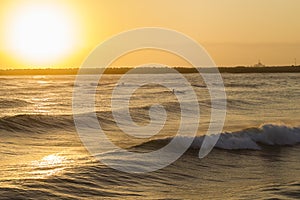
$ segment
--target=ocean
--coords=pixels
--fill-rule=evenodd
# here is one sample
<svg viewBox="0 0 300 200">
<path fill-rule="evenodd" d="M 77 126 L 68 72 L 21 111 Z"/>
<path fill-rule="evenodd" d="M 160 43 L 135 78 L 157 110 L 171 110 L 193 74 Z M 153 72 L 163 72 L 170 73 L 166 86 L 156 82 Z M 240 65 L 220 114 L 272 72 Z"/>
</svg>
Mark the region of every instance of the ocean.
<svg viewBox="0 0 300 200">
<path fill-rule="evenodd" d="M 72 107 L 73 89 L 79 86 L 74 83 L 76 76 L 71 75 L 47 76 L 0 76 L 0 139 L 0 199 L 173 199 L 300 199 L 300 193 L 300 82 L 300 73 L 244 73 L 238 74 L 224 73 L 222 76 L 227 97 L 226 119 L 222 132 L 218 133 L 220 137 L 213 150 L 204 159 L 197 156 L 210 122 L 211 110 L 210 96 L 204 81 L 198 74 L 184 74 L 197 96 L 200 110 L 200 121 L 196 136 L 187 151 L 174 162 L 163 168 L 149 173 L 129 173 L 117 170 L 100 161 L 90 154 L 83 144 L 75 126 Z M 97 86 L 94 109 L 100 126 L 110 140 L 119 147 L 140 154 L 151 152 L 163 147 L 176 137 L 181 118 L 180 104 L 175 94 L 186 93 L 174 74 L 130 74 L 132 80 L 142 79 L 146 76 L 154 80 L 161 76 L 169 85 L 174 85 L 175 91 L 155 83 L 146 84 L 134 91 L 130 99 L 129 109 L 132 120 L 138 125 L 142 127 L 150 123 L 149 110 L 153 104 L 159 104 L 164 107 L 167 117 L 163 127 L 156 135 L 144 135 L 141 128 L 140 137 L 133 137 L 123 132 L 116 122 L 111 111 L 112 92 L 122 75 L 103 75 Z M 111 151 L 97 155 L 106 160 L 119 160 L 118 154 Z M 134 83 L 123 82 L 121 86 L 129 89 Z M 83 92 L 89 92 L 89 87 L 95 86 L 87 82 Z M 177 141 L 179 146 L 187 139 L 183 137 Z M 127 110 L 120 105 L 119 112 Z M 124 121 L 123 125 L 127 128 L 130 124 Z M 84 113 L 76 113 L 76 115 L 84 115 Z"/>
</svg>

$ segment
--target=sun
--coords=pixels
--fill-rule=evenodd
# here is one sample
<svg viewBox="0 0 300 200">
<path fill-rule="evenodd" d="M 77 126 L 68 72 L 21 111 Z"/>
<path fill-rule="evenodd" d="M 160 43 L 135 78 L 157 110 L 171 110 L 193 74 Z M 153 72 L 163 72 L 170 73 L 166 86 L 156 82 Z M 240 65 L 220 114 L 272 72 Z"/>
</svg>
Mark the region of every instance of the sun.
<svg viewBox="0 0 300 200">
<path fill-rule="evenodd" d="M 5 42 L 11 54 L 20 59 L 29 63 L 41 65 L 44 64 L 55 63 L 67 56 L 74 51 L 76 40 L 78 40 L 78 33 L 79 31 L 75 23 L 76 22 L 68 10 L 60 5 L 35 3 L 36 4 L 30 4 L 20 5 L 16 8 L 10 11 L 10 17 L 8 17 L 8 22 L 6 26 L 6 36 Z"/>
</svg>

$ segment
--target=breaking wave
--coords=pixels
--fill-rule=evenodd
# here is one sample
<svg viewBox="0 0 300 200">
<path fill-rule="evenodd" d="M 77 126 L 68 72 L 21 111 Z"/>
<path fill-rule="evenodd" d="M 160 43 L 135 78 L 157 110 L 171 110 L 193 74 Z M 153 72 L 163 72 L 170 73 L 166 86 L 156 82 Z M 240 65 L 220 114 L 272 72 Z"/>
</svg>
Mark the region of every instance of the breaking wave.
<svg viewBox="0 0 300 200">
<path fill-rule="evenodd" d="M 261 150 L 265 146 L 292 146 L 300 143 L 300 127 L 291 127 L 286 125 L 268 124 L 264 124 L 257 128 L 250 128 L 235 132 L 227 132 L 221 133 L 218 141 L 215 146 L 215 148 L 230 150 L 243 150 L 247 149 L 252 150 Z M 143 144 L 138 146 L 157 145 L 165 144 L 169 142 L 174 138 L 169 138 L 162 139 L 152 140 Z M 196 136 L 190 148 L 193 149 L 200 149 L 205 136 Z M 186 137 L 180 137 L 179 142 L 185 143 L 185 139 L 186 140 L 190 139 Z"/>
<path fill-rule="evenodd" d="M 221 133 L 218 141 L 214 147 L 221 149 L 234 150 L 248 149 L 255 150 L 260 150 L 264 146 L 291 146 L 300 143 L 300 127 L 294 127 L 283 124 L 264 124 L 259 127 L 253 128 L 249 128 L 233 132 L 225 132 Z M 32 132 L 47 133 L 46 129 L 57 129 L 66 130 L 70 129 L 74 130 L 74 123 L 72 115 L 25 115 L 8 116 L 0 118 L 0 130 L 3 130 L 15 132 Z M 140 147 L 150 145 L 154 147 L 160 146 L 169 142 L 174 138 L 169 136 L 168 138 L 156 139 L 137 145 Z M 115 122 L 111 118 L 109 112 L 101 112 L 97 113 L 98 119 L 107 126 L 115 126 Z M 190 148 L 197 149 L 201 148 L 204 136 L 196 136 Z M 186 137 L 180 137 L 178 141 L 179 145 L 190 139 Z"/>
</svg>

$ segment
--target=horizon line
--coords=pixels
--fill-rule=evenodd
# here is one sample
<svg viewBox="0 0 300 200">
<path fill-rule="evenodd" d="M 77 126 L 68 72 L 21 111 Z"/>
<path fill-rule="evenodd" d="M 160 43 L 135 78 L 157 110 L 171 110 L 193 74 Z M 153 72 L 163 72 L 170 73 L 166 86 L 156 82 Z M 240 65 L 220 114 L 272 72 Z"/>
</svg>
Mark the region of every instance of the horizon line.
<svg viewBox="0 0 300 200">
<path fill-rule="evenodd" d="M 158 66 L 152 65 L 154 66 L 149 65 L 149 67 L 139 67 L 142 68 L 185 68 L 215 68 L 213 67 L 222 68 L 233 68 L 240 67 L 251 68 L 278 67 L 300 67 L 300 65 L 297 65 L 292 64 L 288 65 L 264 65 L 260 66 L 250 65 L 243 65 L 225 66 L 209 66 L 203 67 L 185 66 L 171 66 L 165 65 L 164 67 Z M 82 67 L 78 66 L 80 67 L 37 67 L 19 68 L 8 68 L 0 69 L 1 71 L 10 70 L 64 70 L 79 69 Z M 84 69 L 89 69 L 108 68 L 116 68 L 114 69 L 123 68 L 137 68 L 140 66 L 129 66 L 123 65 L 125 66 L 117 66 L 99 67 L 89 67 Z"/>
</svg>

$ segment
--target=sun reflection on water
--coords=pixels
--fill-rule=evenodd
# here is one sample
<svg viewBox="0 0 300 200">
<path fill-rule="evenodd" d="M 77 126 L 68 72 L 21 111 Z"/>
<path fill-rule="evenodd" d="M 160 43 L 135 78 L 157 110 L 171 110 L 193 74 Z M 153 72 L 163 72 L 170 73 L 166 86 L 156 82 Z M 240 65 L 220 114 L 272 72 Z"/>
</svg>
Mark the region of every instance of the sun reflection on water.
<svg viewBox="0 0 300 200">
<path fill-rule="evenodd" d="M 46 178 L 44 177 L 55 175 L 62 172 L 67 166 L 67 165 L 70 161 L 67 160 L 66 157 L 55 154 L 51 154 L 44 157 L 41 160 L 35 161 L 32 162 L 33 170 L 30 174 L 34 175 L 34 178 Z"/>
</svg>

